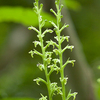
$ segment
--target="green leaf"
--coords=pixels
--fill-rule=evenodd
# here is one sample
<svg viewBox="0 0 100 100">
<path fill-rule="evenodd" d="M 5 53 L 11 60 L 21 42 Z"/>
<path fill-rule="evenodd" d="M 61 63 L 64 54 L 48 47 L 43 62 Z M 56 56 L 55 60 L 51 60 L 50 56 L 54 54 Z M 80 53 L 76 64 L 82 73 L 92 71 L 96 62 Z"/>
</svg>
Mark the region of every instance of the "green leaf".
<svg viewBox="0 0 100 100">
<path fill-rule="evenodd" d="M 0 22 L 11 22 L 23 24 L 23 25 L 28 26 L 33 25 L 34 26 L 38 26 L 38 20 L 37 16 L 33 10 L 29 8 L 18 7 L 14 7 L 7 6 L 3 7 L 0 7 Z M 43 19 L 47 19 L 48 21 L 53 20 L 55 23 L 56 21 L 56 19 L 51 15 L 47 13 L 43 12 L 42 13 Z M 46 27 L 50 27 L 51 25 L 52 24 L 48 23 L 44 26 Z"/>
</svg>

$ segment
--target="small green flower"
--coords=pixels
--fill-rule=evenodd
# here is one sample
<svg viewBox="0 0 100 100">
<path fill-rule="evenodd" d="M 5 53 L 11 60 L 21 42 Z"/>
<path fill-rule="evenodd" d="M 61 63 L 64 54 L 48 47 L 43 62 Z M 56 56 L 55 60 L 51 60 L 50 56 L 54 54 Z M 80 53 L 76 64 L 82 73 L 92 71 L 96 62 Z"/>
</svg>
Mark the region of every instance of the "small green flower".
<svg viewBox="0 0 100 100">
<path fill-rule="evenodd" d="M 33 58 L 34 50 L 33 52 L 32 50 L 28 53 L 31 54 L 32 59 Z"/>
<path fill-rule="evenodd" d="M 38 41 L 33 41 L 35 47 L 37 47 L 37 45 L 41 46 L 41 43 Z"/>
<path fill-rule="evenodd" d="M 60 53 L 58 49 L 54 49 L 53 52 L 57 55 Z"/>
<path fill-rule="evenodd" d="M 71 90 L 70 90 L 67 96 L 66 100 L 67 100 L 71 99 L 69 98 L 73 96 L 73 100 L 75 100 L 77 93 L 78 92 L 71 93 Z"/>
<path fill-rule="evenodd" d="M 45 70 L 44 65 L 39 63 L 38 62 L 37 66 L 41 71 L 44 70 Z"/>
<path fill-rule="evenodd" d="M 41 78 L 37 78 L 32 81 L 36 81 L 37 85 L 40 85 L 39 82 L 43 82 L 43 83 L 47 84 L 45 80 Z"/>
<path fill-rule="evenodd" d="M 68 78 L 69 77 L 64 77 L 62 80 L 60 76 L 60 81 L 64 83 L 66 86 Z"/>
<path fill-rule="evenodd" d="M 42 96 L 39 100 L 47 100 L 47 96 L 43 96 L 41 93 L 41 97 Z"/>
</svg>

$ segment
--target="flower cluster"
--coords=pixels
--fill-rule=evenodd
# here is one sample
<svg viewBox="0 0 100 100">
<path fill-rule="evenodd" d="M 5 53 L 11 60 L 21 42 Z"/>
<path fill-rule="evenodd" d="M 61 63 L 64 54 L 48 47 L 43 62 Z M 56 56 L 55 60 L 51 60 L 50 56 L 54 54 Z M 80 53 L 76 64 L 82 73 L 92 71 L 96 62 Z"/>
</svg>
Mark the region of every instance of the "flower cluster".
<svg viewBox="0 0 100 100">
<path fill-rule="evenodd" d="M 68 43 L 69 41 L 69 36 L 65 36 L 61 35 L 62 30 L 69 26 L 68 24 L 64 24 L 60 29 L 61 18 L 64 17 L 61 15 L 61 11 L 63 7 L 63 5 L 62 4 L 59 8 L 60 0 L 55 0 L 55 4 L 57 9 L 57 12 L 56 12 L 52 9 L 49 10 L 55 15 L 57 20 L 57 24 L 52 21 L 48 21 L 53 25 L 54 29 L 55 30 L 47 29 L 46 30 L 42 32 L 42 28 L 44 27 L 46 20 L 43 20 L 41 14 L 43 6 L 43 4 L 40 4 L 39 6 L 39 0 L 35 0 L 34 7 L 34 11 L 36 14 L 38 18 L 39 27 L 38 29 L 32 26 L 27 29 L 32 30 L 33 30 L 37 32 L 38 41 L 33 41 L 35 48 L 36 48 L 38 44 L 41 48 L 41 52 L 40 52 L 35 49 L 30 51 L 29 54 L 30 52 L 32 59 L 34 56 L 34 54 L 36 54 L 42 57 L 42 59 L 43 63 L 38 63 L 37 66 L 41 71 L 44 71 L 46 79 L 46 80 L 43 79 L 39 77 L 35 79 L 34 80 L 39 86 L 41 81 L 42 82 L 47 86 L 49 96 L 49 100 L 52 100 L 53 95 L 56 95 L 56 93 L 61 95 L 62 96 L 62 100 L 69 100 L 70 97 L 73 96 L 73 100 L 75 100 L 76 94 L 78 93 L 74 92 L 76 93 L 71 93 L 71 91 L 70 90 L 68 94 L 66 98 L 65 86 L 67 83 L 68 77 L 64 77 L 64 70 L 65 66 L 69 63 L 72 63 L 73 67 L 74 65 L 75 60 L 70 60 L 68 57 L 68 59 L 63 65 L 63 54 L 66 49 L 70 49 L 72 52 L 72 50 L 74 47 L 75 46 L 66 45 L 66 47 L 62 48 L 61 44 L 66 40 Z M 60 79 L 60 81 L 62 86 L 60 88 L 57 84 L 57 82 L 51 82 L 50 80 L 50 76 L 53 71 L 56 71 L 58 75 L 59 72 L 61 76 Z M 47 41 L 46 42 L 45 46 L 44 43 L 45 42 L 43 38 L 44 38 L 46 33 L 52 33 L 54 30 L 56 34 L 57 35 L 53 38 L 57 41 L 55 42 L 51 40 Z M 43 96 L 43 94 L 41 94 L 42 97 L 38 100 L 47 100 L 47 96 Z M 53 50 L 51 51 L 47 51 L 47 48 L 52 45 L 53 46 Z M 59 56 L 58 58 L 54 58 L 53 60 L 52 55 L 54 53 L 58 56 Z"/>
<path fill-rule="evenodd" d="M 66 45 L 68 46 L 66 46 L 62 49 L 61 43 L 62 44 L 66 39 L 68 43 L 69 39 L 69 36 L 62 36 L 61 34 L 62 30 L 68 27 L 70 25 L 66 24 L 65 24 L 60 28 L 61 19 L 63 16 L 62 14 L 61 16 L 61 11 L 63 7 L 63 5 L 60 5 L 59 7 L 60 1 L 61 0 L 56 0 L 55 3 L 57 11 L 56 13 L 53 9 L 50 9 L 51 12 L 56 16 L 57 22 L 58 23 L 55 23 L 52 21 L 49 22 L 54 26 L 54 30 L 56 34 L 56 36 L 54 38 L 56 39 L 57 43 L 55 43 L 56 49 L 55 49 L 52 51 L 56 53 L 55 54 L 59 56 L 59 59 L 57 59 L 57 62 L 61 63 L 58 65 L 60 65 L 59 68 L 60 73 L 61 77 L 60 76 L 60 81 L 62 85 L 62 93 L 61 97 L 62 95 L 62 100 L 67 100 L 71 97 L 69 96 L 74 96 L 74 100 L 75 98 L 77 93 L 76 92 L 72 94 L 71 93 L 70 91 L 68 95 L 66 98 L 65 86 L 67 83 L 67 81 L 68 77 L 64 77 L 64 70 L 65 66 L 69 63 L 72 63 L 73 67 L 74 65 L 75 60 L 69 60 L 69 57 L 68 59 L 63 65 L 63 52 L 67 49 L 71 49 L 72 52 L 72 49 L 75 47 L 73 46 Z"/>
</svg>

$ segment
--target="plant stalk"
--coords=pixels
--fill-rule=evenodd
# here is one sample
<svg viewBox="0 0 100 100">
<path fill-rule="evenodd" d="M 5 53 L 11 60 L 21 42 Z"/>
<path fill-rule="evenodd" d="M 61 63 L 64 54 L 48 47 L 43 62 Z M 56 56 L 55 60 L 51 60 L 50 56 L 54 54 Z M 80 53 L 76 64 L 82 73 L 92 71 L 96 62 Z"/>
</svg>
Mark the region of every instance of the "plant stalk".
<svg viewBox="0 0 100 100">
<path fill-rule="evenodd" d="M 60 72 L 61 78 L 62 92 L 62 100 L 65 100 L 66 99 L 65 92 L 65 85 L 63 79 L 64 81 L 64 70 L 62 66 L 63 66 L 63 57 L 62 52 L 61 43 L 60 34 L 61 36 L 60 32 L 60 28 L 58 27 L 60 27 L 60 23 L 61 17 L 60 18 L 61 14 L 60 9 L 58 4 L 57 9 L 57 16 L 58 14 L 57 19 L 57 26 L 58 30 L 57 31 L 58 40 L 59 48 L 58 46 L 59 51 L 59 55 L 60 63 Z"/>
<path fill-rule="evenodd" d="M 45 73 L 47 84 L 46 83 L 47 87 L 49 96 L 49 100 L 52 100 L 52 98 L 50 86 L 51 83 L 50 80 L 48 73 L 46 61 L 45 62 L 46 59 L 44 46 L 43 42 L 43 38 L 41 38 L 43 37 L 39 38 L 41 45 L 42 55 L 43 53 L 42 57 L 43 63 L 45 70 L 44 69 Z M 40 37 L 42 34 L 41 23 L 40 19 L 41 19 L 40 13 L 38 13 L 38 17 L 39 27 L 39 33 Z"/>
</svg>

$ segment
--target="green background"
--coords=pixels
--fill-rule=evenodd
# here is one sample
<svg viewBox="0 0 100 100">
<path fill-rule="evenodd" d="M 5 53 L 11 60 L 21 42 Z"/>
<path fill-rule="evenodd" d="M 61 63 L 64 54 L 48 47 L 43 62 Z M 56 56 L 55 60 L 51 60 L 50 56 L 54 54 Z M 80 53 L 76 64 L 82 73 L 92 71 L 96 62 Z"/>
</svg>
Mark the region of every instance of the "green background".
<svg viewBox="0 0 100 100">
<path fill-rule="evenodd" d="M 40 58 L 36 56 L 32 59 L 28 53 L 34 46 L 33 47 L 32 41 L 36 39 L 36 35 L 33 31 L 29 31 L 27 27 L 32 25 L 34 26 L 38 26 L 37 19 L 35 14 L 32 9 L 34 0 L 0 0 L 0 100 L 35 100 L 33 99 L 28 99 L 31 98 L 36 98 L 40 97 L 40 93 L 47 94 L 45 85 L 41 83 L 41 85 L 37 86 L 35 82 L 31 81 L 35 78 L 40 76 L 44 78 L 44 74 L 36 67 L 37 62 L 41 62 L 41 58 Z M 77 32 L 77 34 L 81 42 L 86 59 L 89 65 L 93 75 L 94 79 L 94 89 L 97 99 L 98 100 L 100 99 L 100 84 L 96 81 L 100 76 L 100 72 L 97 68 L 100 64 L 100 9 L 100 0 L 66 0 L 66 4 L 70 13 L 71 17 Z M 45 20 L 45 18 L 49 20 L 55 20 L 55 18 L 51 15 L 44 12 L 43 15 Z M 47 23 L 45 27 L 51 27 L 49 23 Z M 21 34 L 21 32 L 26 32 L 25 35 Z M 46 35 L 46 39 L 49 39 L 48 35 L 47 37 Z M 20 30 L 21 27 L 24 31 Z M 20 38 L 21 36 L 23 37 L 24 36 L 24 38 Z M 20 98 L 25 98 L 23 99 L 18 99 Z M 17 30 L 18 34 L 16 32 Z"/>
</svg>

